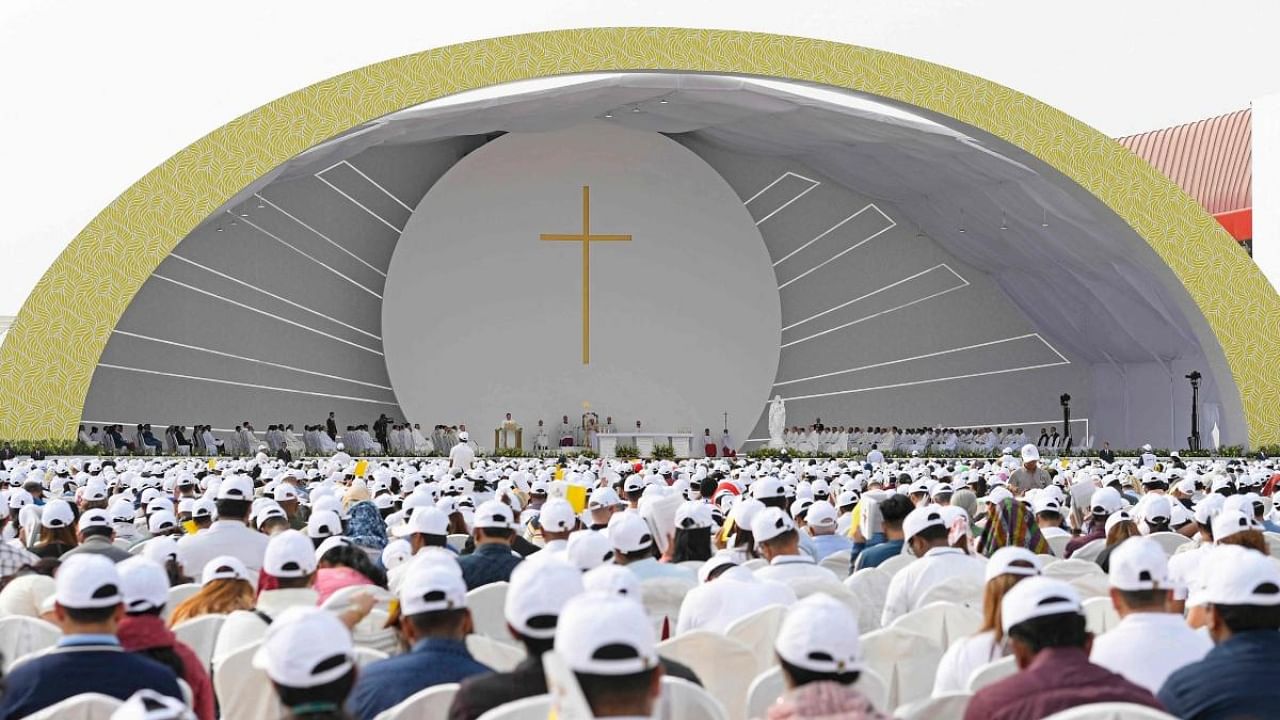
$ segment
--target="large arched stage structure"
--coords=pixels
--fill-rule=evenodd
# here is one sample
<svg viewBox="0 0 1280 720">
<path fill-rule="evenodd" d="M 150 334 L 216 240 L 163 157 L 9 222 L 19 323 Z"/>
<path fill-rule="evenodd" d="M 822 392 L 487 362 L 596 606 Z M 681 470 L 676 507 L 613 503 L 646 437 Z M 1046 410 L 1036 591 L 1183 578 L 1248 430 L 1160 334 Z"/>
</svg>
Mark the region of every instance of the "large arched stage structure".
<svg viewBox="0 0 1280 720">
<path fill-rule="evenodd" d="M 305 88 L 238 118 L 179 152 L 122 194 L 78 235 L 36 286 L 0 350 L 0 438 L 73 438 L 77 423 L 317 423 L 332 409 L 342 423 L 369 422 L 382 412 L 428 425 L 448 421 L 488 428 L 504 406 L 526 424 L 578 412 L 583 401 L 626 426 L 639 417 L 653 430 L 716 428 L 724 411 L 740 440 L 765 437 L 764 401 L 782 394 L 796 423 L 980 426 L 1049 424 L 1059 418 L 1058 395 L 1072 394 L 1075 437 L 1182 447 L 1189 430 L 1187 372 L 1202 371 L 1202 434 L 1216 423 L 1224 445 L 1280 442 L 1280 298 L 1227 233 L 1170 181 L 1098 131 L 1024 95 L 965 73 L 881 51 L 795 37 L 667 27 L 559 31 L 478 41 L 389 60 Z M 618 242 L 541 243 L 587 231 Z"/>
</svg>

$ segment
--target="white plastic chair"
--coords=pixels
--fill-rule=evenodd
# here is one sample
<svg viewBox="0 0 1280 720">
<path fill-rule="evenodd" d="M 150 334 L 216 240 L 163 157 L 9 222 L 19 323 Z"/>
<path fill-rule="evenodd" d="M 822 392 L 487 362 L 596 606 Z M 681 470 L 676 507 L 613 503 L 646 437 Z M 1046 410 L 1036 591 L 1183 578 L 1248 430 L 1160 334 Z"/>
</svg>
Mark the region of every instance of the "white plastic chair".
<svg viewBox="0 0 1280 720">
<path fill-rule="evenodd" d="M 1270 556 L 1280 559 L 1280 533 L 1269 532 L 1265 532 L 1264 537 L 1267 543 Z"/>
<path fill-rule="evenodd" d="M 894 720 L 934 720 L 958 718 L 962 718 L 969 702 L 974 695 L 967 692 L 949 692 L 923 699 L 897 708 L 893 713 Z"/>
<path fill-rule="evenodd" d="M 1153 533 L 1148 537 L 1157 542 L 1167 555 L 1172 556 L 1178 547 L 1190 542 L 1190 538 L 1178 533 L 1168 531 Z"/>
<path fill-rule="evenodd" d="M 1046 540 L 1053 556 L 1059 558 L 1063 558 L 1066 546 L 1071 539 L 1071 535 L 1058 535 L 1060 536 L 1048 537 Z"/>
<path fill-rule="evenodd" d="M 882 613 L 891 579 L 890 575 L 877 567 L 860 569 L 848 577 L 844 582 L 845 587 L 853 594 L 857 605 L 858 626 L 863 633 L 880 629 Z"/>
<path fill-rule="evenodd" d="M 177 639 L 190 647 L 202 661 L 207 672 L 211 669 L 218 636 L 227 616 L 222 614 L 207 614 L 183 622 L 174 627 L 173 631 Z"/>
<path fill-rule="evenodd" d="M 1045 566 L 1042 571 L 1043 576 L 1069 582 L 1075 578 L 1085 575 L 1099 575 L 1105 578 L 1106 574 L 1097 563 L 1092 560 L 1078 559 L 1079 550 L 1071 559 L 1065 559 Z"/>
<path fill-rule="evenodd" d="M 448 546 L 457 552 L 461 553 L 464 549 L 470 537 L 469 535 L 461 533 L 447 535 L 448 536 L 446 541 Z"/>
<path fill-rule="evenodd" d="M 664 706 L 666 712 L 661 715 L 666 720 L 728 720 L 722 704 L 702 688 L 684 679 L 664 675 L 662 682 L 662 694 L 659 702 Z"/>
<path fill-rule="evenodd" d="M 1088 631 L 1095 635 L 1103 634 L 1120 622 L 1120 618 L 1114 607 L 1110 597 L 1091 597 L 1083 600 L 1082 605 L 1086 618 Z"/>
<path fill-rule="evenodd" d="M 192 596 L 199 592 L 201 585 L 194 583 L 187 583 L 173 586 L 169 589 L 166 604 L 161 616 L 167 620 L 173 609 Z"/>
<path fill-rule="evenodd" d="M 948 648 L 954 639 L 974 634 L 981 627 L 982 619 L 980 614 L 964 606 L 946 602 L 938 602 L 929 604 L 901 616 L 894 620 L 890 627 L 910 630 L 931 638 L 942 648 Z"/>
<path fill-rule="evenodd" d="M 390 708 L 375 716 L 375 720 L 448 720 L 449 709 L 460 686 L 458 683 L 447 683 L 430 687 L 416 693 Z"/>
<path fill-rule="evenodd" d="M 930 696 L 937 668 L 944 649 L 931 638 L 913 631 L 898 627 L 890 627 L 862 635 L 862 650 L 867 666 L 885 680 L 888 691 L 886 703 L 883 707 L 891 708 Z"/>
<path fill-rule="evenodd" d="M 729 718 L 743 718 L 748 687 L 755 674 L 756 660 L 750 649 L 735 640 L 720 634 L 701 630 L 696 630 L 662 642 L 656 647 L 660 655 L 689 666 L 701 680 L 705 689 L 723 705 Z"/>
<path fill-rule="evenodd" d="M 938 602 L 946 602 L 964 607 L 980 613 L 982 608 L 985 584 L 977 579 L 965 577 L 953 577 L 935 585 L 923 594 L 917 604 L 922 608 L 927 605 Z"/>
<path fill-rule="evenodd" d="M 1018 671 L 1015 657 L 1011 655 L 993 661 L 974 670 L 968 679 L 967 686 L 969 692 L 974 693 L 985 687 L 1014 674 Z"/>
<path fill-rule="evenodd" d="M 509 672 L 526 657 L 526 652 L 522 646 L 510 643 L 498 641 L 485 636 L 473 633 L 466 637 L 466 644 L 469 652 L 476 660 L 497 672 Z"/>
<path fill-rule="evenodd" d="M 484 713 L 476 720 L 547 720 L 552 707 L 552 697 L 548 694 L 524 698 L 503 704 Z"/>
<path fill-rule="evenodd" d="M 1075 551 L 1069 559 L 1094 562 L 1106 546 L 1105 539 L 1101 538 L 1089 542 Z"/>
<path fill-rule="evenodd" d="M 917 558 L 908 554 L 903 553 L 896 555 L 881 563 L 876 567 L 892 577 L 898 571 L 905 567 Z"/>
<path fill-rule="evenodd" d="M 1082 705 L 1056 713 L 1045 718 L 1044 720 L 1178 720 L 1173 715 L 1141 705 L 1128 703 L 1111 702 Z"/>
<path fill-rule="evenodd" d="M 85 693 L 68 698 L 33 714 L 26 716 L 28 720 L 109 720 L 123 702 L 113 697 L 97 693 Z"/>
<path fill-rule="evenodd" d="M 748 718 L 762 718 L 766 715 L 768 707 L 774 703 L 785 691 L 785 683 L 780 666 L 774 666 L 757 676 L 749 687 L 747 704 Z M 877 709 L 887 713 L 888 689 L 886 681 L 875 671 L 868 668 L 861 671 L 859 678 L 854 687 Z"/>
<path fill-rule="evenodd" d="M 1084 574 L 1067 580 L 1079 593 L 1082 599 L 1109 597 L 1110 586 L 1108 576 L 1104 573 Z"/>
<path fill-rule="evenodd" d="M 774 645 L 787 608 L 781 605 L 770 605 L 735 621 L 725 629 L 724 635 L 740 642 L 748 648 L 756 659 L 756 673 L 762 672 L 776 663 Z"/>
<path fill-rule="evenodd" d="M 674 634 L 678 621 L 679 611 L 686 594 L 696 585 L 686 580 L 675 578 L 653 578 L 640 582 L 641 602 L 653 624 L 656 638 L 663 639 L 663 624 L 667 625 L 668 635 Z"/>
<path fill-rule="evenodd" d="M 238 720 L 275 720 L 284 716 L 285 712 L 265 671 L 254 667 L 252 659 L 262 642 L 255 642 L 224 657 L 214 667 L 212 676 L 215 694 L 223 717 Z"/>
<path fill-rule="evenodd" d="M 846 550 L 842 550 L 833 553 L 824 558 L 819 564 L 835 573 L 839 579 L 843 580 L 850 575 L 850 565 L 851 551 Z"/>
<path fill-rule="evenodd" d="M 6 664 L 6 671 L 11 670 L 13 665 L 25 656 L 42 652 L 55 646 L 62 635 L 60 628 L 42 619 L 18 615 L 0 618 L 0 655 Z"/>
<path fill-rule="evenodd" d="M 371 648 L 356 646 L 354 649 L 354 658 L 357 666 L 362 668 L 372 663 L 389 658 L 389 654 L 385 652 Z"/>
<path fill-rule="evenodd" d="M 501 581 L 482 586 L 468 592 L 466 596 L 466 604 L 471 613 L 476 632 L 501 642 L 515 642 L 507 628 L 504 612 L 505 599 L 509 588 L 509 582 Z"/>
</svg>

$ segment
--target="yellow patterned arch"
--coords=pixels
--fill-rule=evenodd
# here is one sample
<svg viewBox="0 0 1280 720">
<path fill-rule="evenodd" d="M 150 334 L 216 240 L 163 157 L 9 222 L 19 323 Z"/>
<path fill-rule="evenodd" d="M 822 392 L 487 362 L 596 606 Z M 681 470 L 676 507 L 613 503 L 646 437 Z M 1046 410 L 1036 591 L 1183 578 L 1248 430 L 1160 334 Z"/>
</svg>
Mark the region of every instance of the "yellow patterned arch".
<svg viewBox="0 0 1280 720">
<path fill-rule="evenodd" d="M 979 129 L 1027 151 L 1092 193 L 1142 236 L 1186 287 L 1220 344 L 1240 394 L 1251 445 L 1280 442 L 1280 310 L 1280 299 L 1260 272 L 1211 217 L 1164 176 L 1106 136 L 1049 106 L 1000 85 L 942 66 L 878 50 L 804 38 L 744 32 L 665 28 L 602 28 L 545 32 L 468 42 L 392 59 L 336 76 L 273 101 L 208 134 L 155 168 L 107 207 L 71 242 L 35 287 L 0 350 L 0 438 L 73 438 L 93 373 L 110 334 L 136 292 L 170 250 L 199 223 L 246 186 L 305 149 L 377 117 L 449 94 L 501 83 L 569 73 L 645 70 L 746 74 L 810 82 L 864 92 L 932 111 Z"/>
</svg>

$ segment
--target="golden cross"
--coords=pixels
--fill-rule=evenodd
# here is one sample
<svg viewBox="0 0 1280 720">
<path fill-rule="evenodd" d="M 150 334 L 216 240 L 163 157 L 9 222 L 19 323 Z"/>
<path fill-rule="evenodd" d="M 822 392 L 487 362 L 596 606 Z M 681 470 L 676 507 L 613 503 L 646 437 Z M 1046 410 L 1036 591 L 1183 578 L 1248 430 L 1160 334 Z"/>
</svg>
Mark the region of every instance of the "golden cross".
<svg viewBox="0 0 1280 720">
<path fill-rule="evenodd" d="M 590 242 L 631 241 L 633 237 L 628 234 L 624 235 L 590 234 L 590 197 L 589 186 L 585 185 L 582 188 L 582 230 L 580 234 L 540 234 L 540 241 L 561 241 L 580 242 L 582 249 L 582 364 L 589 364 L 590 356 L 589 336 L 590 332 Z"/>
</svg>

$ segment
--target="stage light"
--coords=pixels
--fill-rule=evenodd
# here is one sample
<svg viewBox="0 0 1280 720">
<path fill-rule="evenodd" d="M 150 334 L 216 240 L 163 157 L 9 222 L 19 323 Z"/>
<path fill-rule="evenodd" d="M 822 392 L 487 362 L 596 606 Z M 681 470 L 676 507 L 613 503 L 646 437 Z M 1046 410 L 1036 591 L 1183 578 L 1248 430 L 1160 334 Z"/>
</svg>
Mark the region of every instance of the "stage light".
<svg viewBox="0 0 1280 720">
<path fill-rule="evenodd" d="M 1000 226 L 1000 230 L 1004 231 L 1008 230 L 1007 220 L 1004 211 L 1002 211 L 1002 221 Z"/>
<path fill-rule="evenodd" d="M 217 226 L 216 228 L 216 232 L 223 232 L 223 228 L 221 226 Z"/>
<path fill-rule="evenodd" d="M 613 117 L 612 113 L 611 112 L 607 112 L 602 116 L 606 119 L 612 119 Z"/>
<path fill-rule="evenodd" d="M 1042 208 L 1042 220 L 1041 227 L 1044 228 L 1050 227 L 1047 220 L 1047 209 Z"/>
<path fill-rule="evenodd" d="M 961 235 L 966 233 L 964 218 L 964 212 L 963 208 L 960 212 L 960 221 L 958 231 Z"/>
<path fill-rule="evenodd" d="M 642 112 L 639 106 L 634 106 L 632 109 L 632 113 L 640 113 Z"/>
<path fill-rule="evenodd" d="M 657 102 L 664 105 L 669 103 L 669 102 L 666 98 L 662 98 Z"/>
</svg>

